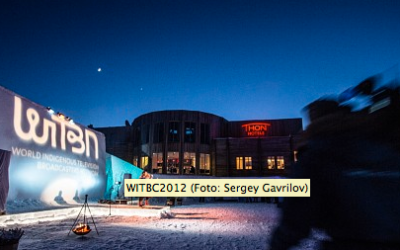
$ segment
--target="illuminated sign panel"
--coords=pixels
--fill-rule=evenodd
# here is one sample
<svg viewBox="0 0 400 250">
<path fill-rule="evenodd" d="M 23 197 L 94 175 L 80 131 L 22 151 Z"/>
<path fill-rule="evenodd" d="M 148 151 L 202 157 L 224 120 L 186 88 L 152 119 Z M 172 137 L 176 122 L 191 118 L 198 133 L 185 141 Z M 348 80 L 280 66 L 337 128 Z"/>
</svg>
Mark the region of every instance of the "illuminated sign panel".
<svg viewBox="0 0 400 250">
<path fill-rule="evenodd" d="M 266 134 L 267 130 L 270 125 L 269 123 L 259 122 L 253 122 L 255 123 L 251 123 L 243 124 L 242 127 L 243 128 L 246 135 L 247 136 L 251 137 L 255 137 L 266 136 Z"/>
<path fill-rule="evenodd" d="M 14 131 L 21 140 L 30 142 L 31 140 L 38 145 L 45 145 L 51 143 L 51 147 L 57 148 L 57 139 L 59 140 L 59 148 L 65 151 L 66 149 L 66 141 L 68 141 L 71 146 L 71 152 L 77 154 L 82 154 L 86 151 L 86 156 L 90 157 L 90 142 L 92 139 L 95 149 L 95 158 L 99 159 L 98 146 L 98 140 L 95 133 L 87 129 L 82 130 L 80 127 L 62 118 L 55 115 L 51 115 L 51 120 L 44 118 L 41 122 L 41 118 L 38 112 L 32 108 L 26 109 L 26 118 L 29 129 L 25 132 L 22 128 L 22 120 L 23 114 L 21 98 L 14 96 L 15 103 L 14 110 Z M 42 122 L 42 131 L 36 131 Z M 37 133 L 38 132 L 42 134 L 40 137 Z M 59 125 L 59 129 L 57 129 L 57 125 Z M 57 138 L 58 134 L 59 138 Z"/>
<path fill-rule="evenodd" d="M 9 168 L 10 190 L 8 199 L 35 199 L 50 203 L 72 203 L 77 201 L 88 194 L 90 198 L 97 199 L 102 198 L 105 188 L 105 139 L 103 134 L 72 122 L 64 117 L 51 113 L 45 108 L 17 95 L 12 92 L 0 87 L 0 102 L 3 108 L 0 112 L 0 149 L 11 151 L 11 160 Z"/>
</svg>

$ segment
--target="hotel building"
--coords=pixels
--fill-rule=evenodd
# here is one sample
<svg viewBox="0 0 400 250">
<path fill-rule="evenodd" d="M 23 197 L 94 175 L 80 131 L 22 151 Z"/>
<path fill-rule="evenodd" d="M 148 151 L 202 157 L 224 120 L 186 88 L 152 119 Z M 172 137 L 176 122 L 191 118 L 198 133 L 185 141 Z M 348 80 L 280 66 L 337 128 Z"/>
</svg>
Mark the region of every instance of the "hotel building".
<svg viewBox="0 0 400 250">
<path fill-rule="evenodd" d="M 302 118 L 270 120 L 229 121 L 222 117 L 213 114 L 197 111 L 175 110 L 153 112 L 139 116 L 131 124 L 127 121 L 124 127 L 94 128 L 106 135 L 106 151 L 127 161 L 134 165 L 154 173 L 178 175 L 208 175 L 220 177 L 247 177 L 281 175 L 286 175 L 295 161 L 299 137 L 302 130 Z"/>
</svg>

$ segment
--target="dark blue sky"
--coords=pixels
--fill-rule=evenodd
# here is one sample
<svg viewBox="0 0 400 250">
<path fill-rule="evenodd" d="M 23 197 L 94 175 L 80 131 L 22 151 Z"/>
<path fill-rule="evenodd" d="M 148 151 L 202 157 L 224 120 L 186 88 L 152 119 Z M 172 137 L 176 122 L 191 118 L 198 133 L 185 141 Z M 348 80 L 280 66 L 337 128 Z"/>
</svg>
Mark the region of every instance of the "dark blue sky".
<svg viewBox="0 0 400 250">
<path fill-rule="evenodd" d="M 384 72 L 387 79 L 394 78 L 399 71 L 400 51 L 400 1 L 396 0 L 285 1 L 281 0 L 246 1 L 146 0 L 105 1 L 63 0 L 7 1 L 1 0 L 0 5 L 0 85 L 5 87 L 43 106 L 49 106 L 72 117 L 76 122 L 86 125 L 92 124 L 96 127 L 123 126 L 126 120 L 130 121 L 142 114 L 154 111 L 173 109 L 196 110 L 219 115 L 229 120 L 272 119 L 302 117 L 301 109 L 310 102 L 324 95 L 336 94 L 374 74 Z"/>
</svg>

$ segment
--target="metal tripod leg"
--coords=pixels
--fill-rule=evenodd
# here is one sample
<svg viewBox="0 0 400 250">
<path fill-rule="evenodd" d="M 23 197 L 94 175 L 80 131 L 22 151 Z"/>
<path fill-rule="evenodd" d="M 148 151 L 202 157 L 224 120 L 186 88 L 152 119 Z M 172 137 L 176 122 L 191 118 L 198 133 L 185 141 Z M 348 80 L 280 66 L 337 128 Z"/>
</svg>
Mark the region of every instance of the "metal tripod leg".
<svg viewBox="0 0 400 250">
<path fill-rule="evenodd" d="M 85 205 L 86 204 L 83 204 L 81 209 L 77 217 L 76 218 L 76 219 L 71 228 L 71 229 L 69 230 L 68 237 L 73 228 L 76 224 L 77 220 L 78 220 L 81 213 Z"/>
<path fill-rule="evenodd" d="M 96 230 L 96 231 L 99 236 L 99 233 L 97 229 L 97 227 L 95 223 L 91 212 L 88 204 L 86 204 L 90 214 L 91 218 Z"/>
</svg>

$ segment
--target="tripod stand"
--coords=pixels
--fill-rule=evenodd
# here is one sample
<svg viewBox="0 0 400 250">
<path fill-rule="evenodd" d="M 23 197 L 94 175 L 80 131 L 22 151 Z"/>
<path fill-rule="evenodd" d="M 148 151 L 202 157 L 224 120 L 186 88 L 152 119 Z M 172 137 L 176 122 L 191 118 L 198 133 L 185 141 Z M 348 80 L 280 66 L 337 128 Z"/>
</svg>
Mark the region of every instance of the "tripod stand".
<svg viewBox="0 0 400 250">
<path fill-rule="evenodd" d="M 75 234 L 83 236 L 83 235 L 88 234 L 91 230 L 89 226 L 88 225 L 88 220 L 86 217 L 86 208 L 87 208 L 91 217 L 93 223 L 95 227 L 98 236 L 99 234 L 97 228 L 90 210 L 87 200 L 88 195 L 86 193 L 85 197 L 85 201 L 83 205 L 70 230 L 68 234 L 69 235 L 72 230 Z M 83 219 L 83 224 L 79 224 L 81 225 L 79 227 L 75 227 L 81 213 L 84 208 Z"/>
</svg>

